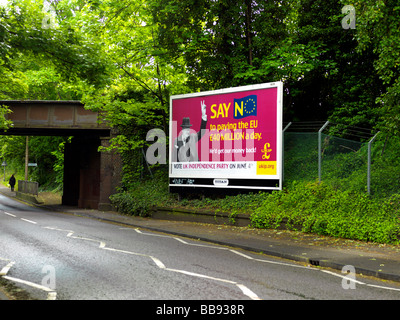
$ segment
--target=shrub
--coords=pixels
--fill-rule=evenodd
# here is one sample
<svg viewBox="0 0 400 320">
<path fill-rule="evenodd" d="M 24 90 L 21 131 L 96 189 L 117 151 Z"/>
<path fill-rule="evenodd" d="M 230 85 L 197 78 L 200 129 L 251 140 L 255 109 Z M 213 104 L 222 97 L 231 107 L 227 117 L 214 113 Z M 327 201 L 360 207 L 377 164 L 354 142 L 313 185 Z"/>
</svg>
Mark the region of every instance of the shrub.
<svg viewBox="0 0 400 320">
<path fill-rule="evenodd" d="M 274 192 L 264 201 L 260 205 L 251 216 L 251 222 L 254 227 L 261 228 L 275 228 L 285 221 L 288 229 L 297 230 L 338 237 L 383 243 L 399 243 L 400 226 L 399 221 L 399 203 L 400 197 L 396 195 L 384 200 L 373 198 L 363 193 L 353 193 L 336 189 L 328 185 L 313 183 L 294 183 L 290 189 L 283 192 Z"/>
<path fill-rule="evenodd" d="M 152 207 L 167 205 L 171 203 L 174 196 L 168 193 L 168 185 L 162 177 L 161 178 L 157 178 L 146 181 L 141 181 L 135 184 L 132 190 L 119 193 L 111 196 L 110 199 L 112 203 L 120 213 L 131 215 L 144 216 L 148 216 Z"/>
<path fill-rule="evenodd" d="M 226 196 L 226 195 L 207 197 L 200 195 L 193 195 L 178 201 L 176 195 L 168 193 L 167 176 L 161 176 L 153 179 L 137 182 L 132 190 L 113 195 L 111 199 L 118 211 L 124 214 L 147 216 L 153 206 L 175 207 L 202 208 L 230 213 L 233 220 L 237 213 L 249 213 L 252 227 L 261 228 L 279 228 L 283 223 L 287 229 L 330 236 L 382 243 L 400 243 L 400 226 L 399 222 L 400 214 L 400 195 L 396 194 L 386 198 L 368 196 L 365 192 L 359 192 L 352 190 L 343 190 L 333 184 L 312 182 L 294 182 L 281 191 L 240 194 L 235 196 Z"/>
</svg>

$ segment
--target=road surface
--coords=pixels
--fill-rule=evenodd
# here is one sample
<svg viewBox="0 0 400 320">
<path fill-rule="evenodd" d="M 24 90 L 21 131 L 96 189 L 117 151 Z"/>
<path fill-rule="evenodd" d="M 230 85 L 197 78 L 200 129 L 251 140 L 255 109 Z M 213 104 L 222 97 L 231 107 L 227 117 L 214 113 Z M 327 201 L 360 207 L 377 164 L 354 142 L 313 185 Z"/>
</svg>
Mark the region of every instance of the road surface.
<svg viewBox="0 0 400 320">
<path fill-rule="evenodd" d="M 220 300 L 311 299 L 400 299 L 400 284 L 385 282 L 370 278 L 353 278 L 351 273 L 344 273 L 313 267 L 242 250 L 144 230 L 56 212 L 51 212 L 27 205 L 0 195 L 0 272 L 5 280 L 25 289 L 34 299 L 81 300 L 89 299 L 116 300 L 201 300 L 205 299 Z"/>
</svg>

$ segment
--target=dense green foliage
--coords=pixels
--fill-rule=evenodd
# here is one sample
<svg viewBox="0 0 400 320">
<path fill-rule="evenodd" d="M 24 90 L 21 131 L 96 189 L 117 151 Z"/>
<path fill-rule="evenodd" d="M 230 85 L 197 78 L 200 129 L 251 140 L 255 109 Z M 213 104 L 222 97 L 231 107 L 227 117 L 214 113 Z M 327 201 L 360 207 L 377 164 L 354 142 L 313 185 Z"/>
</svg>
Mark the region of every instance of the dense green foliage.
<svg viewBox="0 0 400 320">
<path fill-rule="evenodd" d="M 344 140 L 331 137 L 330 142 L 325 145 L 327 155 L 323 156 L 323 182 L 318 185 L 316 134 L 296 135 L 290 140 L 286 149 L 285 186 L 283 191 L 270 193 L 266 192 L 241 194 L 226 196 L 208 194 L 194 195 L 180 199 L 176 195 L 168 193 L 167 174 L 159 172 L 156 178 L 137 182 L 132 190 L 114 195 L 112 201 L 119 211 L 128 214 L 145 216 L 150 214 L 153 207 L 157 206 L 204 209 L 216 212 L 220 211 L 229 213 L 234 217 L 238 213 L 249 214 L 252 226 L 259 228 L 284 228 L 330 236 L 383 243 L 400 243 L 400 200 L 398 192 L 400 185 L 400 168 L 397 160 L 400 156 L 400 152 L 397 147 L 399 141 L 387 142 L 378 138 L 374 145 L 372 152 L 374 159 L 372 175 L 372 197 L 366 193 L 366 144 L 358 144 L 358 149 L 335 153 L 338 144 L 344 145 Z"/>
<path fill-rule="evenodd" d="M 63 151 L 65 143 L 69 140 L 63 137 L 29 137 L 29 156 L 30 162 L 37 164 L 37 167 L 29 167 L 28 178 L 30 180 L 39 182 L 40 190 L 58 190 L 62 189 L 64 157 Z M 17 180 L 25 180 L 25 154 L 26 138 L 19 136 L 0 136 L 0 141 L 2 160 L 7 162 L 6 173 L 6 183 L 12 174 L 16 174 Z"/>
<path fill-rule="evenodd" d="M 167 183 L 165 176 L 159 175 L 158 174 L 157 179 L 152 179 L 144 183 L 140 182 L 135 184 L 134 188 L 134 192 L 124 192 L 113 195 L 111 197 L 112 202 L 119 212 L 130 215 L 147 216 L 149 215 L 152 208 L 156 206 L 172 206 L 177 200 L 177 196 L 169 193 Z"/>
<path fill-rule="evenodd" d="M 159 128 L 168 134 L 169 95 L 280 80 L 284 83 L 284 121 L 329 119 L 335 122 L 365 127 L 383 132 L 387 135 L 398 135 L 399 49 L 399 7 L 395 1 L 381 1 L 362 0 L 355 3 L 356 29 L 342 28 L 342 7 L 347 4 L 341 0 L 252 1 L 166 0 L 162 1 L 110 0 L 99 1 L 71 0 L 46 1 L 10 0 L 7 6 L 0 7 L 0 71 L 2 86 L 0 93 L 2 99 L 81 99 L 90 109 L 104 111 L 104 119 L 119 131 L 111 146 L 122 153 L 126 165 L 124 183 L 128 188 L 141 172 L 142 149 L 147 147 L 146 134 L 149 129 Z"/>
<path fill-rule="evenodd" d="M 274 192 L 267 199 L 263 201 L 251 216 L 252 225 L 259 228 L 275 228 L 280 226 L 283 221 L 289 230 L 296 230 L 337 237 L 384 243 L 399 243 L 400 238 L 399 211 L 399 199 L 398 195 L 382 201 L 368 197 L 365 193 L 353 193 L 336 189 L 323 184 L 311 183 L 306 183 L 292 185 L 289 192 Z"/>
<path fill-rule="evenodd" d="M 249 214 L 252 226 L 258 228 L 286 228 L 286 229 L 358 240 L 397 244 L 400 243 L 400 206 L 400 201 L 398 193 L 386 199 L 370 197 L 366 193 L 354 192 L 336 188 L 329 184 L 313 182 L 294 182 L 286 187 L 284 191 L 275 191 L 271 193 L 258 193 L 240 194 L 236 196 L 188 198 L 178 201 L 177 196 L 169 193 L 165 179 L 160 178 L 139 183 L 135 186 L 134 192 L 124 192 L 112 196 L 113 203 L 123 214 L 146 216 L 151 214 L 151 209 L 156 206 L 163 206 L 172 208 L 207 209 L 212 212 L 229 212 L 233 218 L 238 213 L 245 213 Z"/>
<path fill-rule="evenodd" d="M 148 173 L 143 155 L 150 142 L 145 140 L 149 129 L 160 128 L 168 135 L 169 99 L 170 95 L 281 80 L 284 84 L 284 121 L 330 120 L 345 126 L 330 133 L 348 139 L 351 132 L 346 126 L 367 127 L 369 137 L 380 130 L 373 152 L 373 199 L 365 196 L 366 146 L 348 147 L 345 153 L 334 139 L 324 139 L 323 186 L 309 184 L 317 179 L 315 139 L 305 138 L 296 145 L 288 140 L 285 175 L 289 187 L 285 193 L 242 195 L 220 199 L 185 200 L 179 205 L 204 206 L 235 212 L 244 207 L 252 214 L 256 225 L 272 225 L 283 219 L 301 225 L 302 230 L 375 241 L 395 241 L 397 200 L 400 171 L 398 146 L 400 142 L 400 33 L 399 4 L 392 0 L 361 0 L 355 2 L 356 29 L 344 29 L 342 7 L 348 4 L 343 0 L 296 0 L 292 1 L 212 0 L 56 0 L 52 1 L 10 0 L 0 7 L 0 99 L 82 100 L 89 109 L 102 112 L 104 119 L 118 132 L 111 146 L 120 152 L 124 161 L 123 193 L 114 196 L 113 201 L 122 211 L 146 214 L 151 205 L 174 205 L 177 196 L 168 194 L 166 178 L 162 175 L 144 183 L 139 180 Z M 63 148 L 68 139 L 56 137 L 31 137 L 29 144 L 31 162 L 38 162 L 39 168 L 31 168 L 30 177 L 51 188 L 59 188 L 62 180 Z M 1 157 L 8 162 L 7 174 L 23 175 L 25 137 L 0 136 Z M 0 106 L 0 129 L 11 125 L 4 119 L 8 107 Z M 354 213 L 354 221 L 346 223 L 346 212 L 353 211 L 356 202 L 363 211 Z M 353 231 L 356 222 L 365 227 Z M 163 165 L 151 169 L 165 172 Z M 357 137 L 359 142 L 365 142 L 365 137 Z M 376 222 L 376 233 L 370 230 Z"/>
</svg>

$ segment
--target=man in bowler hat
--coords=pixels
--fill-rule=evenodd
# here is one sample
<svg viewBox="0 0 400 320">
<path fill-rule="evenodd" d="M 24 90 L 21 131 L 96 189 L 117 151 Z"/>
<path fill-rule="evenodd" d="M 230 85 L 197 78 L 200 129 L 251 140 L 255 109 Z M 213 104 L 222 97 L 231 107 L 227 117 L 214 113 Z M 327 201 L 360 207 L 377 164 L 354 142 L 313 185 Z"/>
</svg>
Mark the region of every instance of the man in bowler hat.
<svg viewBox="0 0 400 320">
<path fill-rule="evenodd" d="M 173 161 L 178 162 L 198 161 L 197 143 L 202 137 L 204 135 L 207 123 L 206 106 L 203 100 L 201 103 L 202 119 L 200 129 L 197 133 L 191 130 L 192 125 L 190 122 L 190 118 L 188 117 L 183 118 L 181 126 L 182 130 L 181 133 L 175 141 L 174 144 Z"/>
</svg>

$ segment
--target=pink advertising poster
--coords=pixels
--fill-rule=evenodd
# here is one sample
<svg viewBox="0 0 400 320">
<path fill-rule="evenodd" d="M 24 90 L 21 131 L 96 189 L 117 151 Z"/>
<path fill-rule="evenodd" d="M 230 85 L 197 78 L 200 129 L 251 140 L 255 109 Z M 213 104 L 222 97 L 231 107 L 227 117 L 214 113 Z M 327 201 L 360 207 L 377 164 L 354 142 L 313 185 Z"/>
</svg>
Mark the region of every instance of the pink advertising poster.
<svg viewBox="0 0 400 320">
<path fill-rule="evenodd" d="M 271 83 L 176 96 L 171 96 L 170 109 L 170 187 L 178 186 L 189 187 L 216 187 L 258 189 L 281 189 L 282 155 L 282 82 Z"/>
</svg>

